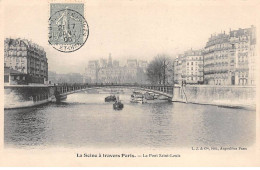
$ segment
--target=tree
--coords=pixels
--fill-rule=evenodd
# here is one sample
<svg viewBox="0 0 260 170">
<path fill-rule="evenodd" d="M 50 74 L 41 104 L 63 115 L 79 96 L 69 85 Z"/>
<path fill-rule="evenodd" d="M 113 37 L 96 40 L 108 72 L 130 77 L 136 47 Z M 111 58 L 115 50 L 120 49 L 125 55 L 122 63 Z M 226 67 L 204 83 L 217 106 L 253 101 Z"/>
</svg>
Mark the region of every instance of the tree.
<svg viewBox="0 0 260 170">
<path fill-rule="evenodd" d="M 168 56 L 164 54 L 162 54 L 155 56 L 155 57 L 150 63 L 147 68 L 147 76 L 149 81 L 154 84 L 161 84 L 165 85 L 170 83 L 170 81 L 173 75 L 172 74 L 172 61 L 169 56 Z"/>
</svg>

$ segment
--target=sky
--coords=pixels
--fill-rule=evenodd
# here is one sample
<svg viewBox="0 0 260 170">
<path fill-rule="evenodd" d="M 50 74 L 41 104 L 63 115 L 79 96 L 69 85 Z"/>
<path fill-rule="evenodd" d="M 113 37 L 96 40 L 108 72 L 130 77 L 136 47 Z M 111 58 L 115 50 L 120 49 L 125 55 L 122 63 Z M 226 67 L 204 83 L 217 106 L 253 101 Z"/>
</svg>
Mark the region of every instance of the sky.
<svg viewBox="0 0 260 170">
<path fill-rule="evenodd" d="M 126 1 L 128 0 L 88 0 L 84 1 L 85 11 L 85 18 L 89 26 L 89 36 L 83 47 L 76 51 L 71 53 L 65 53 L 57 51 L 48 44 L 48 31 L 49 5 L 48 1 L 26 0 L 10 0 L 4 2 L 4 38 L 26 38 L 40 45 L 46 50 L 49 66 L 49 71 L 54 71 L 58 73 L 67 73 L 72 72 L 83 73 L 88 61 L 103 58 L 107 58 L 110 52 L 113 59 L 116 59 L 123 63 L 129 58 L 133 59 L 152 60 L 155 55 L 163 53 L 173 57 L 182 52 L 189 49 L 200 49 L 204 47 L 211 34 L 218 33 L 225 31 L 227 32 L 231 29 L 246 28 L 252 25 L 257 25 L 258 12 L 256 6 L 260 7 L 258 1 L 227 1 L 223 0 L 219 1 L 208 0 L 180 1 L 144 0 L 140 1 L 134 0 Z"/>
</svg>

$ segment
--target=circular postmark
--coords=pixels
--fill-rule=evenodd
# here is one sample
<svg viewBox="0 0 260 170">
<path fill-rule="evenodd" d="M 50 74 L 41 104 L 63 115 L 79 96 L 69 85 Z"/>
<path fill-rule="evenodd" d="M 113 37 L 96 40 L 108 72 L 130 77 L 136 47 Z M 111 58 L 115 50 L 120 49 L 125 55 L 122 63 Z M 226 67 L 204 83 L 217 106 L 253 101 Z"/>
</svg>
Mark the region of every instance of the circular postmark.
<svg viewBox="0 0 260 170">
<path fill-rule="evenodd" d="M 51 44 L 53 48 L 59 51 L 67 53 L 75 51 L 81 48 L 85 43 L 88 37 L 89 33 L 89 28 L 87 22 L 83 16 L 75 10 L 69 9 L 65 9 L 61 10 L 54 13 L 49 19 L 49 44 Z"/>
</svg>

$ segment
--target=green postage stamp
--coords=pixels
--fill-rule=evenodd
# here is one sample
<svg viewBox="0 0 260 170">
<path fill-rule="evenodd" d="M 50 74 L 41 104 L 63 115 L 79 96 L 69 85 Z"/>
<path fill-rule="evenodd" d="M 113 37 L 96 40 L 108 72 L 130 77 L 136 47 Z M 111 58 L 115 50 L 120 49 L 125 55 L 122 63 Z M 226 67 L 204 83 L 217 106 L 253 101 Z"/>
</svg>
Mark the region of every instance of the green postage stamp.
<svg viewBox="0 0 260 170">
<path fill-rule="evenodd" d="M 79 49 L 84 45 L 87 40 L 89 33 L 89 29 L 88 24 L 85 18 L 84 17 L 84 4 L 82 3 L 50 3 L 50 7 L 49 30 L 49 44 L 51 44 L 53 48 L 61 52 L 65 52 L 66 53 L 75 51 Z"/>
</svg>

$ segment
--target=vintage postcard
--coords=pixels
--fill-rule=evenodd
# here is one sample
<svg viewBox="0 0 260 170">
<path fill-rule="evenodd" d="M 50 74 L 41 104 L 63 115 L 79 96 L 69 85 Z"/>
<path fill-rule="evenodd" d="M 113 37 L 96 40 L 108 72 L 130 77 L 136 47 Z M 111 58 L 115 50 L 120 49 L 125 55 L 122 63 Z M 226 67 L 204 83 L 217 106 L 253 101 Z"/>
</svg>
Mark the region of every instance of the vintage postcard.
<svg viewBox="0 0 260 170">
<path fill-rule="evenodd" d="M 252 0 L 190 0 L 184 1 L 174 0 L 33 0 L 1 0 L 0 4 L 1 30 L 1 73 L 0 166 L 124 166 L 157 166 L 260 166 L 259 113 L 259 54 L 260 2 Z"/>
</svg>

